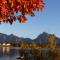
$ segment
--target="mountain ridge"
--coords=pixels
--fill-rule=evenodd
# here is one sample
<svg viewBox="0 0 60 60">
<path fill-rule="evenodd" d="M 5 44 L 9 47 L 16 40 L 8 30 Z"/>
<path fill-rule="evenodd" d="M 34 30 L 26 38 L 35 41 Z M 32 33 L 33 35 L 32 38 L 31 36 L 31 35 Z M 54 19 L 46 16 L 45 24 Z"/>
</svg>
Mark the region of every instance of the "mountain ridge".
<svg viewBox="0 0 60 60">
<path fill-rule="evenodd" d="M 30 44 L 32 39 L 29 38 L 19 37 L 13 34 L 8 35 L 6 34 L 0 33 L 0 43 L 7 42 L 11 42 L 9 43 L 14 42 L 12 43 L 20 42 L 24 42 L 25 39 L 26 41 L 27 42 L 29 43 L 30 41 Z M 27 39 L 28 39 L 29 40 L 27 40 Z"/>
<path fill-rule="evenodd" d="M 40 44 L 47 44 L 48 42 L 48 36 L 50 35 L 54 35 L 56 40 L 55 40 L 57 44 L 59 44 L 60 46 L 60 38 L 55 36 L 54 34 L 49 34 L 45 32 L 44 32 L 39 35 L 38 36 L 38 37 L 34 39 L 34 42 Z"/>
<path fill-rule="evenodd" d="M 6 34 L 0 33 L 0 43 L 7 42 L 13 42 L 14 43 L 19 42 L 32 43 L 33 42 L 41 44 L 46 44 L 48 40 L 48 36 L 51 34 L 49 34 L 45 32 L 41 33 L 41 34 L 36 37 L 38 38 L 33 39 L 21 37 L 19 37 L 13 34 L 8 35 Z M 57 44 L 60 44 L 60 38 L 55 36 Z M 55 34 L 53 34 L 50 35 L 54 35 Z"/>
</svg>

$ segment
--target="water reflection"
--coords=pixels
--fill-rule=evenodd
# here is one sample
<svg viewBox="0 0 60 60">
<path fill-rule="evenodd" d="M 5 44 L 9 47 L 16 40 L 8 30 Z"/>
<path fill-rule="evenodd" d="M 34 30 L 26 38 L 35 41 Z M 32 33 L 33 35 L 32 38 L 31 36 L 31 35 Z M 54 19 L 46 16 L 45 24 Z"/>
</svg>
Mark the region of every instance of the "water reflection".
<svg viewBox="0 0 60 60">
<path fill-rule="evenodd" d="M 46 48 L 48 49 L 21 49 L 20 52 L 20 57 L 18 57 L 18 60 L 20 58 L 22 60 L 56 60 L 60 60 L 60 55 L 59 51 L 60 53 L 59 49 L 55 49 L 55 50 L 50 49 Z M 22 59 L 21 58 L 23 56 L 25 57 Z"/>
<path fill-rule="evenodd" d="M 1 48 L 3 53 L 6 53 L 4 52 L 9 53 L 10 51 L 10 47 L 3 47 Z"/>
<path fill-rule="evenodd" d="M 8 53 L 10 52 L 10 47 L 6 47 L 7 54 Z"/>
<path fill-rule="evenodd" d="M 20 56 L 19 55 L 19 49 L 13 49 L 13 47 L 0 47 L 0 60 L 16 60 L 16 57 Z"/>
<path fill-rule="evenodd" d="M 52 49 L 21 49 L 17 47 L 0 47 L 0 60 L 19 60 L 17 59 L 22 60 L 60 60 L 60 50 L 59 49 L 52 51 L 50 50 Z"/>
<path fill-rule="evenodd" d="M 2 49 L 3 53 L 4 53 L 6 49 L 5 48 L 4 46 Z"/>
</svg>

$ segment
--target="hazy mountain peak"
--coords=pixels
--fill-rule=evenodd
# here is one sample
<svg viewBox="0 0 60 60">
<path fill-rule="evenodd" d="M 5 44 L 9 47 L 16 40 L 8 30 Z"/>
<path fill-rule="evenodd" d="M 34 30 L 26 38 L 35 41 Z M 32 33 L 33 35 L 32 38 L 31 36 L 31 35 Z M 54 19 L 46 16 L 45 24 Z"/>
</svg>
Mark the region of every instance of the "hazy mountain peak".
<svg viewBox="0 0 60 60">
<path fill-rule="evenodd" d="M 56 43 L 59 44 L 60 44 L 60 38 L 57 37 L 53 34 L 49 34 L 45 32 L 44 32 L 39 35 L 38 36 L 35 40 L 34 38 L 34 42 L 40 44 L 46 44 L 48 41 L 48 36 L 50 35 L 54 35 L 56 39 Z"/>
</svg>

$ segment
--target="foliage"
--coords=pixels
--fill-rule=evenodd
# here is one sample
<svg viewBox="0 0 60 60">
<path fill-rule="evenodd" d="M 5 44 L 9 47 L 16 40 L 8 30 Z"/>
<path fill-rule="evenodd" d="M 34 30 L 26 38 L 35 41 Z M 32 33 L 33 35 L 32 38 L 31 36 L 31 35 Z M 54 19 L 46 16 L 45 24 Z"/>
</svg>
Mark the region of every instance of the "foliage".
<svg viewBox="0 0 60 60">
<path fill-rule="evenodd" d="M 27 14 L 29 14 L 31 16 L 35 16 L 34 11 L 38 10 L 36 11 L 42 11 L 43 7 L 44 9 L 44 4 L 43 0 L 0 0 L 0 22 L 8 23 L 9 22 L 11 24 L 18 19 L 20 23 L 21 21 L 22 23 L 27 21 L 26 17 L 24 16 Z M 14 14 L 16 11 L 16 13 L 20 12 L 21 14 L 19 16 L 15 16 Z"/>
</svg>

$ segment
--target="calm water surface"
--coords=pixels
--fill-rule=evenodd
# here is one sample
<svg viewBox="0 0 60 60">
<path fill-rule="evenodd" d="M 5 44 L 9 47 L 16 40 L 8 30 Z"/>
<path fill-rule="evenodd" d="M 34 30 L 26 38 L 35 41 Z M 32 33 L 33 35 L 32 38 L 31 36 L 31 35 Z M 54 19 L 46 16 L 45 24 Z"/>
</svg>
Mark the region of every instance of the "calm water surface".
<svg viewBox="0 0 60 60">
<path fill-rule="evenodd" d="M 57 60 L 55 59 L 60 60 L 60 49 L 56 50 L 57 52 L 58 53 L 53 52 L 52 53 L 50 49 L 40 49 L 36 50 L 30 49 L 24 49 L 24 50 L 18 47 L 0 47 L 0 60 L 19 60 L 15 58 L 19 58 L 17 57 L 22 56 L 22 53 L 25 57 L 25 60 Z"/>
<path fill-rule="evenodd" d="M 20 53 L 19 55 L 20 48 L 14 47 L 0 47 L 0 60 L 18 60 L 15 58 L 19 57 Z"/>
</svg>

